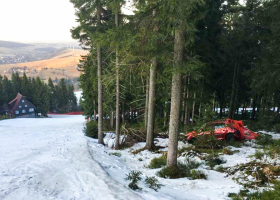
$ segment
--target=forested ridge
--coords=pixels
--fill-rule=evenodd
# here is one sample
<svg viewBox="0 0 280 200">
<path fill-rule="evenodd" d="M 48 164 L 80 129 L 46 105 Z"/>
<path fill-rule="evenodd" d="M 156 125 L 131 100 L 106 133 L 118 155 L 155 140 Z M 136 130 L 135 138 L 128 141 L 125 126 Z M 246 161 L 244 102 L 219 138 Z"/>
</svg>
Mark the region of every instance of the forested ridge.
<svg viewBox="0 0 280 200">
<path fill-rule="evenodd" d="M 280 2 L 276 0 L 247 0 L 244 5 L 239 4 L 237 0 L 179 0 L 136 0 L 132 1 L 135 8 L 134 15 L 126 15 L 120 11 L 126 1 L 120 0 L 71 0 L 75 7 L 79 25 L 71 30 L 73 38 L 78 39 L 83 47 L 90 51 L 89 55 L 84 57 L 79 66 L 81 72 L 80 81 L 84 99 L 82 103 L 86 115 L 95 117 L 98 112 L 98 142 L 103 144 L 103 116 L 111 116 L 115 121 L 117 139 L 120 132 L 120 124 L 137 123 L 146 131 L 146 149 L 154 149 L 153 137 L 154 129 L 169 130 L 169 137 L 167 166 L 176 166 L 178 138 L 179 131 L 186 131 L 192 124 L 207 120 L 222 118 L 264 120 L 271 126 L 275 125 L 279 117 L 280 95 L 280 53 L 279 49 L 280 41 Z M 250 107 L 251 113 L 245 110 Z M 117 141 L 115 148 L 119 148 Z"/>
<path fill-rule="evenodd" d="M 66 79 L 61 79 L 56 86 L 50 78 L 47 85 L 39 77 L 35 78 L 28 78 L 25 73 L 21 78 L 18 73 L 12 74 L 11 81 L 6 76 L 2 77 L 0 74 L 0 106 L 7 104 L 15 98 L 18 93 L 19 93 L 26 97 L 36 108 L 36 112 L 41 114 L 45 116 L 49 110 L 50 111 L 56 113 L 65 113 L 78 110 L 76 95 L 74 93 L 74 86 L 70 84 L 66 84 Z"/>
</svg>

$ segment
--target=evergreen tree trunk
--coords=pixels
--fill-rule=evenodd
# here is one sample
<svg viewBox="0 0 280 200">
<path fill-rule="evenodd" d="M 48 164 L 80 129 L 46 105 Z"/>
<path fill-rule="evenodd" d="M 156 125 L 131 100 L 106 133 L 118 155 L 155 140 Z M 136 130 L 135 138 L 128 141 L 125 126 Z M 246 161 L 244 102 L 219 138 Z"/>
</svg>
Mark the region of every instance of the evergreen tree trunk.
<svg viewBox="0 0 280 200">
<path fill-rule="evenodd" d="M 196 93 L 194 93 L 194 99 L 192 111 L 192 123 L 194 123 L 195 110 L 196 98 Z"/>
<path fill-rule="evenodd" d="M 227 116 L 231 119 L 234 119 L 235 106 L 235 102 L 237 94 L 237 85 L 238 81 L 239 69 L 239 64 L 236 64 L 234 72 L 232 86 L 231 97 L 230 101 L 229 116 Z"/>
<path fill-rule="evenodd" d="M 154 124 L 155 106 L 155 82 L 156 76 L 157 60 L 155 56 L 153 59 L 152 57 L 152 62 L 150 70 L 150 74 L 149 99 L 149 103 L 148 108 L 149 106 L 148 113 L 148 120 L 147 127 L 146 144 L 146 148 L 151 150 L 154 144 L 153 140 L 154 138 Z"/>
<path fill-rule="evenodd" d="M 93 121 L 96 121 L 96 106 L 95 99 L 93 102 L 94 108 Z"/>
<path fill-rule="evenodd" d="M 102 70 L 101 53 L 101 48 L 99 44 L 98 43 L 97 49 L 97 53 L 98 71 L 98 116 L 98 144 L 104 144 L 103 137 L 103 99 L 102 79 Z M 97 26 L 100 27 L 101 23 L 101 18 L 100 9 L 98 6 L 97 11 L 97 17 L 98 23 L 97 21 Z"/>
<path fill-rule="evenodd" d="M 165 104 L 164 113 L 164 127 L 166 127 L 167 121 L 168 120 L 167 115 L 167 106 L 168 102 L 166 100 Z"/>
<path fill-rule="evenodd" d="M 186 88 L 187 86 L 186 97 L 187 97 L 185 101 L 186 101 L 185 106 L 185 113 L 184 122 L 184 126 L 188 125 L 189 121 L 188 114 L 189 106 L 188 102 L 189 98 L 189 90 L 190 76 L 187 76 L 187 82 L 186 86 L 187 84 Z"/>
<path fill-rule="evenodd" d="M 114 111 L 111 111 L 110 124 L 111 128 L 114 128 Z"/>
<path fill-rule="evenodd" d="M 183 94 L 182 107 L 181 111 L 182 109 L 181 119 L 181 123 L 184 124 L 185 111 L 186 105 L 186 100 L 185 102 L 186 97 L 187 83 L 187 77 L 185 76 L 182 81 L 184 89 Z"/>
<path fill-rule="evenodd" d="M 149 107 L 149 80 L 147 76 L 146 83 L 146 95 L 145 110 L 145 132 L 147 133 L 148 116 L 148 112 L 149 108 L 148 105 Z"/>
<path fill-rule="evenodd" d="M 116 136 L 115 149 L 117 150 L 119 149 L 119 145 L 120 129 L 120 93 L 119 76 L 119 67 L 120 69 L 119 61 L 118 46 L 116 49 Z M 119 24 L 119 8 L 115 14 L 115 20 L 116 28 L 118 28 Z"/>
<path fill-rule="evenodd" d="M 256 97 L 257 99 L 256 94 L 253 99 L 253 102 L 252 109 L 253 107 L 251 119 L 254 120 L 255 119 L 256 109 Z"/>
<path fill-rule="evenodd" d="M 223 90 L 220 102 L 220 118 L 224 117 L 223 116 L 224 100 L 224 92 Z"/>
<path fill-rule="evenodd" d="M 167 160 L 167 166 L 177 166 L 177 160 L 178 142 L 179 116 L 180 112 L 181 84 L 181 74 L 180 70 L 176 69 L 175 68 L 172 78 L 171 100 L 171 109 L 170 114 L 169 133 L 168 151 Z M 180 20 L 180 25 L 175 30 L 174 54 L 174 64 L 176 68 L 179 68 L 182 64 L 183 59 L 184 41 L 184 30 L 185 26 L 183 20 Z"/>
</svg>

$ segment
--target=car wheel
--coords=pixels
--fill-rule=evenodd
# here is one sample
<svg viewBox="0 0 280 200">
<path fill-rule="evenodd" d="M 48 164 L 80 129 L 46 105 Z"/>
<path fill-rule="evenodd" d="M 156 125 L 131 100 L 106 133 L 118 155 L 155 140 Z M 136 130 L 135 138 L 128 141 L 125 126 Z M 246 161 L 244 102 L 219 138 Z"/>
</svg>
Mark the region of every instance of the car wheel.
<svg viewBox="0 0 280 200">
<path fill-rule="evenodd" d="M 235 138 L 236 139 L 240 140 L 241 138 L 241 134 L 238 130 L 234 132 Z"/>
<path fill-rule="evenodd" d="M 188 141 L 189 144 L 194 144 L 194 143 L 196 139 L 197 138 L 193 138 L 189 140 Z"/>
<path fill-rule="evenodd" d="M 233 133 L 228 133 L 225 137 L 226 142 L 228 142 L 235 141 L 235 137 Z"/>
</svg>

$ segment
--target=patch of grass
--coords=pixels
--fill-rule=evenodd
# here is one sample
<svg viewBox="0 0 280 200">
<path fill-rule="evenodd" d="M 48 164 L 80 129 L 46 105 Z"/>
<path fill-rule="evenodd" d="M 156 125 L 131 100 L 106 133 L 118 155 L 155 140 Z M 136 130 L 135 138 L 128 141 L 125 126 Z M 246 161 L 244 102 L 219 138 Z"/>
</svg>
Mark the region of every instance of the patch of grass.
<svg viewBox="0 0 280 200">
<path fill-rule="evenodd" d="M 167 154 L 163 154 L 161 157 L 152 159 L 150 165 L 149 164 L 148 168 L 153 169 L 160 168 L 164 166 L 166 166 L 167 160 Z"/>
<path fill-rule="evenodd" d="M 256 150 L 255 154 L 251 156 L 254 157 L 259 160 L 262 160 L 264 158 L 265 154 L 263 151 L 257 150 Z"/>
<path fill-rule="evenodd" d="M 119 157 L 121 157 L 121 153 L 117 152 L 112 152 L 114 153 L 109 153 L 109 155 L 113 155 Z"/>
<path fill-rule="evenodd" d="M 138 171 L 132 171 L 127 175 L 126 180 L 130 180 L 131 181 L 128 186 L 133 190 L 142 190 L 142 188 L 141 188 L 137 185 L 140 180 L 142 180 L 141 176 L 142 174 L 142 172 Z"/>
<path fill-rule="evenodd" d="M 150 188 L 156 190 L 154 191 L 158 191 L 163 185 L 159 183 L 158 179 L 157 178 L 153 176 L 154 177 L 146 177 L 145 182 L 146 185 Z"/>
</svg>

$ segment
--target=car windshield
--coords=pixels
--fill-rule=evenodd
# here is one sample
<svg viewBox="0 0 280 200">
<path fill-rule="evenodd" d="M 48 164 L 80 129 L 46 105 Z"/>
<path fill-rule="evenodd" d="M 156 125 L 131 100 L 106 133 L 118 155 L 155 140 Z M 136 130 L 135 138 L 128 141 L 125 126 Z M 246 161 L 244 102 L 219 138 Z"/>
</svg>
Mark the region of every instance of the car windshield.
<svg viewBox="0 0 280 200">
<path fill-rule="evenodd" d="M 225 127 L 225 124 L 215 124 L 214 128 L 217 129 Z"/>
</svg>

